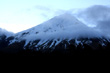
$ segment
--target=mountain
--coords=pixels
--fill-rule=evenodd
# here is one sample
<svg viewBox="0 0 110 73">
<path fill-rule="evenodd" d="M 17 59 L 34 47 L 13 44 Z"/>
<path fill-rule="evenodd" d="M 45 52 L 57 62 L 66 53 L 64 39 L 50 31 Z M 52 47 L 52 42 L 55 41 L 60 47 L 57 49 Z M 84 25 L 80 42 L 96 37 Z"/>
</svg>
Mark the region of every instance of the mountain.
<svg viewBox="0 0 110 73">
<path fill-rule="evenodd" d="M 5 30 L 0 28 L 0 51 L 3 51 L 5 47 L 8 47 L 8 45 L 10 42 L 8 41 L 12 40 L 13 37 L 14 39 L 13 35 L 15 35 L 11 32 L 9 32 Z"/>
<path fill-rule="evenodd" d="M 0 29 L 0 36 L 5 35 L 7 37 L 13 36 L 14 34 L 13 33 L 1 28 Z"/>
<path fill-rule="evenodd" d="M 89 54 L 95 50 L 105 51 L 106 48 L 108 50 L 110 47 L 110 39 L 103 35 L 100 31 L 95 29 L 91 27 L 86 26 L 86 25 L 73 16 L 74 15 L 68 14 L 67 13 L 59 16 L 57 16 L 39 25 L 24 31 L 18 33 L 13 36 L 9 37 L 8 38 L 8 46 L 6 46 L 4 50 L 8 52 L 18 52 L 24 50 L 28 51 L 28 55 L 30 50 L 32 54 L 34 51 L 38 53 L 37 54 L 40 52 L 41 53 L 47 53 L 62 54 L 60 53 L 66 54 L 64 53 L 73 54 L 78 54 L 79 52 L 82 53 L 86 52 L 88 54 L 89 52 Z M 22 53 L 24 53 L 23 51 Z M 10 38 L 12 39 L 9 39 Z"/>
</svg>

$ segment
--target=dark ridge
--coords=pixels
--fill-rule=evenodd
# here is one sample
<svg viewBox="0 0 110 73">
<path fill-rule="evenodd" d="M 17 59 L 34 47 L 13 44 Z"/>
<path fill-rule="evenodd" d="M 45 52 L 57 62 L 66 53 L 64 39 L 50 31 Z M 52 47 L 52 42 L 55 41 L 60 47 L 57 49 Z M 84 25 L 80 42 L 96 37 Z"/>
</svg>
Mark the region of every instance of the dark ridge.
<svg viewBox="0 0 110 73">
<path fill-rule="evenodd" d="M 21 45 L 25 42 L 21 42 L 23 43 L 18 43 L 20 44 L 16 43 L 15 44 L 10 46 L 11 47 L 7 47 L 10 49 L 11 48 L 18 50 L 19 48 L 19 51 L 15 53 L 1 52 L 0 51 L 0 56 L 58 56 L 56 57 L 63 56 L 110 56 L 110 43 L 108 43 L 106 47 L 104 47 L 100 45 L 97 45 L 101 48 L 95 50 L 90 46 L 86 44 L 83 45 L 83 49 L 81 44 L 80 43 L 77 47 L 71 44 L 72 45 L 70 45 L 65 49 L 61 48 L 57 49 L 55 49 L 50 52 L 49 48 L 47 52 L 46 50 L 45 52 L 41 50 L 37 51 L 30 49 L 26 49 L 24 50 Z"/>
</svg>

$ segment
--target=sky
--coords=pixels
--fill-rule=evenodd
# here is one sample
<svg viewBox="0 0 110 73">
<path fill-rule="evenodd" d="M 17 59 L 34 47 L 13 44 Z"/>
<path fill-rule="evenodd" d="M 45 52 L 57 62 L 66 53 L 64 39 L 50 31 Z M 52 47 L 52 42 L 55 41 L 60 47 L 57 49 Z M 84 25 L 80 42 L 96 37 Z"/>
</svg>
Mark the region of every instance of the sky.
<svg viewBox="0 0 110 73">
<path fill-rule="evenodd" d="M 0 0 L 0 28 L 2 28 L 15 33 L 28 29 L 46 21 L 53 17 L 61 14 L 67 11 L 70 11 L 74 9 L 80 9 L 89 7 L 93 5 L 107 5 L 107 7 L 110 3 L 110 0 Z"/>
</svg>

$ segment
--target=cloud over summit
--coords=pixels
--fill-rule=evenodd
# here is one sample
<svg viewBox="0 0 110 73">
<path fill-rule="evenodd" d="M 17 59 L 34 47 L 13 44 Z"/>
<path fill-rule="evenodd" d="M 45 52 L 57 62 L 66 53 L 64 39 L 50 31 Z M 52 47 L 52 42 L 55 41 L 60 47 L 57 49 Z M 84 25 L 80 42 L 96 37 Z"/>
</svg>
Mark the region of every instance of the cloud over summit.
<svg viewBox="0 0 110 73">
<path fill-rule="evenodd" d="M 79 12 L 78 16 L 84 19 L 84 20 L 90 22 L 88 23 L 92 23 L 96 25 L 98 25 L 96 24 L 100 21 L 102 21 L 110 19 L 110 7 L 105 6 L 101 5 L 95 5 L 93 6 L 88 8 L 80 12 Z"/>
<path fill-rule="evenodd" d="M 84 10 L 79 12 L 77 16 L 80 18 L 78 19 L 83 19 L 84 23 L 85 21 L 87 25 L 88 24 L 89 26 L 89 24 L 97 26 L 94 28 L 97 29 L 105 35 L 110 35 L 110 7 L 101 5 L 95 5 L 93 6 L 88 8 Z"/>
</svg>

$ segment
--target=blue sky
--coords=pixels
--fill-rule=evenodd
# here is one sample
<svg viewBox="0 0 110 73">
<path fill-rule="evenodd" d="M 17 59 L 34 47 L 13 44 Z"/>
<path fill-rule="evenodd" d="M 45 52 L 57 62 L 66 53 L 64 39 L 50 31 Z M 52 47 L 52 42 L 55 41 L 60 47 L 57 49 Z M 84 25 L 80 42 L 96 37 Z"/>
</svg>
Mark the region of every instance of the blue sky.
<svg viewBox="0 0 110 73">
<path fill-rule="evenodd" d="M 11 31 L 15 33 L 30 28 L 39 24 L 57 15 L 69 10 L 74 9 L 80 8 L 84 8 L 94 5 L 108 5 L 110 4 L 110 0 L 0 0 L 0 28 L 3 28 L 9 31 Z"/>
</svg>

